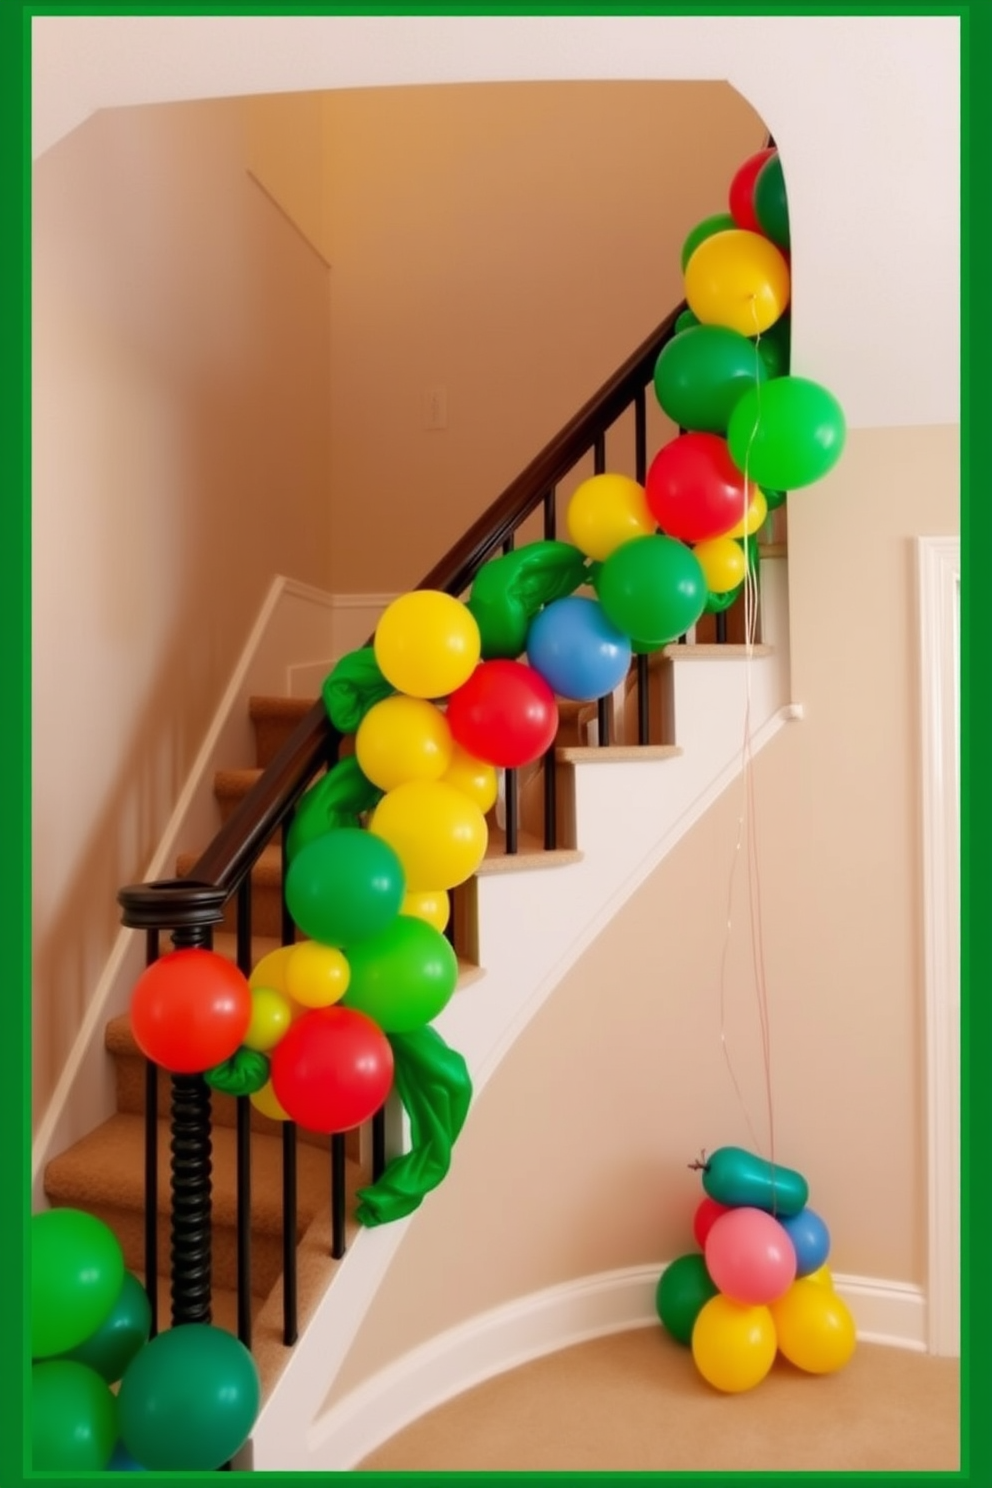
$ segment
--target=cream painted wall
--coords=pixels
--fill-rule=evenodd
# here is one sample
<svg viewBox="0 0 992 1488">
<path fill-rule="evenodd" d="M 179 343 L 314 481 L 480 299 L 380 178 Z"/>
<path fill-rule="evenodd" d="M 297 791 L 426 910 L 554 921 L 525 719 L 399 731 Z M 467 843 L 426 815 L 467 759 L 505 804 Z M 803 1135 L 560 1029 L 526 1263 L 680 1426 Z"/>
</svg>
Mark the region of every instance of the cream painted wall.
<svg viewBox="0 0 992 1488">
<path fill-rule="evenodd" d="M 244 100 L 246 165 L 251 173 L 325 261 L 329 259 L 325 213 L 325 183 L 326 169 L 323 128 L 324 95 L 317 93 L 291 93 L 249 97 Z"/>
<path fill-rule="evenodd" d="M 36 163 L 33 184 L 33 996 L 34 1118 L 43 1111 L 118 930 L 117 889 L 143 877 L 248 630 L 275 572 L 325 586 L 328 580 L 327 419 L 329 376 L 328 269 L 246 173 L 242 107 L 226 101 L 99 113 Z"/>
<path fill-rule="evenodd" d="M 749 104 L 726 83 L 574 83 L 345 89 L 324 95 L 327 244 L 333 264 L 332 467 L 335 500 L 334 589 L 341 592 L 396 592 L 412 587 L 683 296 L 679 252 L 689 228 L 724 205 L 733 170 L 766 139 L 765 126 Z M 633 423 L 628 420 L 607 447 L 611 468 L 633 470 Z M 447 428 L 424 428 L 426 389 L 446 388 Z M 648 447 L 655 450 L 674 432 L 651 398 Z"/>
<path fill-rule="evenodd" d="M 794 697 L 804 705 L 805 721 L 782 731 L 754 763 L 752 825 L 757 846 L 765 989 L 769 1008 L 776 1158 L 802 1169 L 835 1242 L 830 1262 L 838 1272 L 925 1284 L 926 1207 L 918 709 L 914 535 L 958 531 L 957 428 L 855 431 L 842 461 L 824 481 L 789 498 Z M 743 792 L 735 785 L 651 876 L 555 991 L 484 1089 L 456 1149 L 451 1174 L 415 1217 L 326 1403 L 434 1334 L 519 1296 L 603 1270 L 667 1261 L 693 1248 L 691 1216 L 701 1194 L 698 1175 L 686 1169 L 701 1150 L 733 1143 L 770 1150 L 749 919 L 747 855 L 735 872 L 723 1024 L 744 1107 L 734 1089 L 721 1044 L 721 960 Z"/>
</svg>

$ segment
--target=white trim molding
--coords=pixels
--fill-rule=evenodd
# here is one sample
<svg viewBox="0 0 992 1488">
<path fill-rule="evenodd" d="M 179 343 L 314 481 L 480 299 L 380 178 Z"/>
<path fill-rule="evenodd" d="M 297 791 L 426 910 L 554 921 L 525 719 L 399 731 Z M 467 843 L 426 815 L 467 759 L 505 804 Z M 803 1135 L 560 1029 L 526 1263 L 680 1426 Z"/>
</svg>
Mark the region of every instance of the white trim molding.
<svg viewBox="0 0 992 1488">
<path fill-rule="evenodd" d="M 648 1326 L 661 1327 L 654 1302 L 663 1262 L 589 1276 L 517 1299 L 433 1337 L 360 1385 L 324 1414 L 307 1433 L 305 1456 L 310 1471 L 350 1471 L 373 1450 L 422 1415 L 476 1385 L 537 1358 L 604 1335 Z M 922 1289 L 902 1283 L 835 1274 L 834 1288 L 851 1309 L 860 1341 L 926 1351 L 926 1304 Z M 255 1461 L 256 1471 L 277 1465 Z M 686 1369 L 693 1367 L 687 1351 Z"/>
<path fill-rule="evenodd" d="M 957 1356 L 960 1352 L 960 845 L 960 537 L 921 537 L 916 540 L 919 596 L 922 787 L 923 929 L 927 1065 L 928 1201 L 928 1348 L 934 1354 Z"/>
</svg>

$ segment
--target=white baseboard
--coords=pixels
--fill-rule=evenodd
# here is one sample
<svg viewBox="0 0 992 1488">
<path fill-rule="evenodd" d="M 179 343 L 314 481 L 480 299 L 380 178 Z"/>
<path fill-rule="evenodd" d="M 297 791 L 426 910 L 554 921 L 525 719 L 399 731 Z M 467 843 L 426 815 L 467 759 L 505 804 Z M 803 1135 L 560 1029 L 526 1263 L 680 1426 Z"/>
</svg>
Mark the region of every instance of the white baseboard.
<svg viewBox="0 0 992 1488">
<path fill-rule="evenodd" d="M 439 1335 L 404 1356 L 351 1392 L 313 1425 L 306 1440 L 310 1471 L 349 1471 L 380 1444 L 429 1411 L 486 1380 L 548 1354 L 600 1336 L 647 1326 L 660 1327 L 655 1306 L 656 1287 L 665 1265 L 656 1264 L 599 1274 L 542 1291 L 489 1311 Z M 860 1341 L 926 1351 L 926 1305 L 922 1288 L 907 1284 L 837 1274 L 833 1283 L 852 1311 Z M 267 1462 L 255 1468 L 276 1469 L 279 1464 Z"/>
</svg>

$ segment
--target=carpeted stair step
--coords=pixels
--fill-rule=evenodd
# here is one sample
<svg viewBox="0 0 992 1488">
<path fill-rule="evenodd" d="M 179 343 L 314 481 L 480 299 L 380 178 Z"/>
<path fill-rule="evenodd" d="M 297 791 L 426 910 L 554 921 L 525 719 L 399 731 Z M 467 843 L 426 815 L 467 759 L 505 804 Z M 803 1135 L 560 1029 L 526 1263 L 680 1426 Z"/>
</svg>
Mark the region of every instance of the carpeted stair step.
<svg viewBox="0 0 992 1488">
<path fill-rule="evenodd" d="M 119 1112 L 49 1163 L 45 1172 L 45 1192 L 52 1205 L 76 1207 L 97 1216 L 113 1229 L 123 1246 L 127 1267 L 137 1270 L 144 1266 L 144 1121 L 140 1116 Z M 252 1291 L 261 1298 L 268 1295 L 282 1270 L 282 1138 L 254 1133 L 251 1146 L 252 1226 Z M 236 1141 L 234 1129 L 218 1124 L 212 1132 L 212 1276 L 216 1286 L 233 1291 L 237 1286 L 236 1225 Z M 297 1144 L 297 1238 L 301 1236 L 319 1212 L 330 1205 L 330 1161 L 326 1154 L 310 1144 Z M 170 1139 L 168 1122 L 160 1121 L 158 1149 L 158 1239 L 161 1270 L 167 1271 L 169 1263 Z M 356 1163 L 347 1162 L 351 1185 L 362 1183 Z"/>
<path fill-rule="evenodd" d="M 291 736 L 300 722 L 312 708 L 316 699 L 312 698 L 303 699 L 274 696 L 252 696 L 249 700 L 249 716 L 254 730 L 256 745 L 256 763 L 261 769 L 269 764 L 282 746 Z"/>
</svg>

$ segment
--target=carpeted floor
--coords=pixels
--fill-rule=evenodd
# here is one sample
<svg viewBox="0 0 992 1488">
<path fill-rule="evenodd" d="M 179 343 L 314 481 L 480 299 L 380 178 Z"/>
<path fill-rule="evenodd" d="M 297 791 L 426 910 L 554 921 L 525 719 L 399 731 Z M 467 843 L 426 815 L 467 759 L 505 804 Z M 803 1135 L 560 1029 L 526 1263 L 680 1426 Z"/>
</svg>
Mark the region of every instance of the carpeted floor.
<svg viewBox="0 0 992 1488">
<path fill-rule="evenodd" d="M 862 1343 L 848 1366 L 833 1376 L 809 1377 L 779 1360 L 768 1377 L 753 1391 L 728 1397 L 713 1390 L 698 1375 L 690 1353 L 658 1328 L 649 1327 L 595 1340 L 533 1362 L 464 1393 L 406 1428 L 359 1464 L 359 1471 L 420 1472 L 469 1471 L 609 1472 L 718 1471 L 956 1471 L 959 1467 L 959 1361 Z"/>
</svg>

